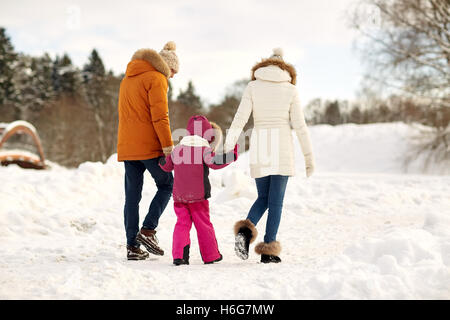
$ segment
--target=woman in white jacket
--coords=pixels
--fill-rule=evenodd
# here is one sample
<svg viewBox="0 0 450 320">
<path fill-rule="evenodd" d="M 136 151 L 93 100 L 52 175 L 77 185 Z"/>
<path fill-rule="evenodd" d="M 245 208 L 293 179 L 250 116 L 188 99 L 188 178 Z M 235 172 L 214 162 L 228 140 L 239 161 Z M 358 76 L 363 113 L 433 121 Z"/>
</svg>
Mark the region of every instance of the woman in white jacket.
<svg viewBox="0 0 450 320">
<path fill-rule="evenodd" d="M 311 176 L 314 170 L 314 162 L 308 130 L 300 104 L 298 92 L 295 86 L 296 82 L 296 72 L 294 67 L 283 60 L 283 54 L 281 49 L 274 49 L 274 53 L 269 59 L 264 59 L 252 68 L 252 80 L 246 88 L 236 114 L 227 135 L 224 150 L 228 151 L 233 149 L 249 117 L 253 112 L 254 126 L 250 139 L 250 162 L 251 176 L 255 179 L 258 192 L 258 197 L 250 210 L 246 219 L 235 222 L 234 231 L 236 237 L 235 252 L 242 259 L 248 259 L 249 244 L 255 240 L 257 235 L 256 224 L 268 208 L 268 213 L 264 241 L 255 246 L 255 250 L 261 257 L 261 263 L 281 262 L 279 255 L 281 251 L 281 244 L 275 240 L 280 222 L 283 201 L 288 178 L 295 174 L 294 151 L 291 129 L 294 129 L 299 140 L 304 157 L 307 177 Z"/>
</svg>

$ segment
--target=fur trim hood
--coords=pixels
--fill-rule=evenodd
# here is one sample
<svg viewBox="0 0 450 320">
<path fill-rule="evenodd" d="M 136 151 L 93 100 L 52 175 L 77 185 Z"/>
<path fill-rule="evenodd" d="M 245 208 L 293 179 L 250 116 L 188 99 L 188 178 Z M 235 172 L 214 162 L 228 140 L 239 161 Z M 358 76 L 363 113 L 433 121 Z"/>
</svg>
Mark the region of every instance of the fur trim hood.
<svg viewBox="0 0 450 320">
<path fill-rule="evenodd" d="M 182 138 L 181 142 L 180 140 L 180 145 L 194 147 L 210 147 L 210 145 L 208 141 L 202 137 L 201 137 L 197 135 L 190 135 Z"/>
<path fill-rule="evenodd" d="M 209 147 L 215 151 L 216 151 L 222 140 L 222 131 L 220 127 L 216 123 L 212 122 L 209 123 L 214 131 L 214 136 L 212 137 L 212 141 L 208 141 L 208 140 L 200 136 L 196 135 L 191 135 L 183 137 L 181 141 L 180 140 L 180 145 L 196 147 Z"/>
<path fill-rule="evenodd" d="M 186 129 L 191 136 L 196 135 L 200 137 L 207 142 L 214 151 L 215 151 L 221 143 L 223 136 L 222 130 L 218 124 L 214 122 L 208 120 L 205 116 L 199 115 L 194 115 L 189 119 L 188 124 Z M 212 132 L 207 132 L 212 129 Z"/>
<path fill-rule="evenodd" d="M 171 75 L 171 69 L 159 53 L 154 50 L 150 49 L 138 49 L 133 55 L 131 59 L 131 61 L 140 60 L 144 60 L 150 63 L 157 71 L 161 73 L 168 79 Z"/>
<path fill-rule="evenodd" d="M 260 62 L 253 66 L 252 70 L 251 71 L 252 80 L 256 80 L 257 78 L 255 75 L 255 73 L 258 69 L 267 67 L 271 66 L 275 66 L 282 70 L 287 72 L 290 76 L 290 80 L 288 80 L 291 84 L 295 85 L 297 81 L 297 74 L 295 69 L 292 65 L 285 62 L 282 59 L 274 57 L 269 57 L 271 58 L 264 59 Z"/>
</svg>

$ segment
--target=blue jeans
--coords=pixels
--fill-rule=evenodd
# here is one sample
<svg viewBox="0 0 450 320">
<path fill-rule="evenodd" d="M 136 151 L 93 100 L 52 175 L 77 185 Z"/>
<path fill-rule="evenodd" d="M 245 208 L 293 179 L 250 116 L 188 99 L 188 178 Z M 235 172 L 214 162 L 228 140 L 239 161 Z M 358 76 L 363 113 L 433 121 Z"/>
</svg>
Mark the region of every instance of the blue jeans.
<svg viewBox="0 0 450 320">
<path fill-rule="evenodd" d="M 169 201 L 172 194 L 173 184 L 173 177 L 172 173 L 163 171 L 159 166 L 159 158 L 135 161 L 124 161 L 125 169 L 125 194 L 124 221 L 126 233 L 127 243 L 129 245 L 137 247 L 136 237 L 139 230 L 139 205 L 142 195 L 142 190 L 145 170 L 149 171 L 157 187 L 157 191 L 151 203 L 147 214 L 143 223 L 143 228 L 154 230 L 158 225 L 159 219 L 162 213 L 165 209 Z"/>
<path fill-rule="evenodd" d="M 283 203 L 286 187 L 289 176 L 273 175 L 255 179 L 258 193 L 258 197 L 251 208 L 247 217 L 252 223 L 256 226 L 264 213 L 268 208 L 268 214 L 264 239 L 264 242 L 268 243 L 276 240 L 277 233 L 280 222 Z"/>
</svg>

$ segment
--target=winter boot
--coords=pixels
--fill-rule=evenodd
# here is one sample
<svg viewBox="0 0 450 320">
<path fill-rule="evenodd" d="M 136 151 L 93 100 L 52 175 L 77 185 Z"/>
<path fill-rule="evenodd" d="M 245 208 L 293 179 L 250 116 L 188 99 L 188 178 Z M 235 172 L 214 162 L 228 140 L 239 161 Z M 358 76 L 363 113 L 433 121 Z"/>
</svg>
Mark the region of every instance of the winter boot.
<svg viewBox="0 0 450 320">
<path fill-rule="evenodd" d="M 182 265 L 189 265 L 189 260 L 181 259 L 174 259 L 173 262 L 173 264 L 177 266 Z"/>
<path fill-rule="evenodd" d="M 235 223 L 234 227 L 235 239 L 235 252 L 238 257 L 244 260 L 248 259 L 249 246 L 256 238 L 258 233 L 256 228 L 250 220 L 246 219 L 247 220 L 241 220 Z"/>
<path fill-rule="evenodd" d="M 139 248 L 128 245 L 127 246 L 127 259 L 130 260 L 144 260 L 148 258 L 149 257 L 149 253 L 144 251 Z"/>
<path fill-rule="evenodd" d="M 264 263 L 280 263 L 281 261 L 281 259 L 277 256 L 272 255 L 268 255 L 262 254 L 261 257 L 261 262 Z"/>
<path fill-rule="evenodd" d="M 142 228 L 141 229 L 136 237 L 136 241 L 140 244 L 144 245 L 147 250 L 148 251 L 153 254 L 158 255 L 164 255 L 164 251 L 160 248 L 158 244 L 158 240 L 156 236 L 156 232 L 157 231 L 148 229 Z"/>
<path fill-rule="evenodd" d="M 224 259 L 223 258 L 222 254 L 221 253 L 220 256 L 220 257 L 215 260 L 208 262 L 204 262 L 204 264 L 212 264 L 216 262 L 218 262 Z"/>
<path fill-rule="evenodd" d="M 261 255 L 261 262 L 264 263 L 278 263 L 282 260 L 278 257 L 281 251 L 281 246 L 279 242 L 277 241 L 271 241 L 273 242 L 265 243 L 267 242 L 262 242 L 256 245 L 255 250 L 256 253 Z"/>
<path fill-rule="evenodd" d="M 173 264 L 177 266 L 180 265 L 189 265 L 189 257 L 190 245 L 186 245 L 183 249 L 183 258 L 178 258 L 173 260 Z"/>
</svg>

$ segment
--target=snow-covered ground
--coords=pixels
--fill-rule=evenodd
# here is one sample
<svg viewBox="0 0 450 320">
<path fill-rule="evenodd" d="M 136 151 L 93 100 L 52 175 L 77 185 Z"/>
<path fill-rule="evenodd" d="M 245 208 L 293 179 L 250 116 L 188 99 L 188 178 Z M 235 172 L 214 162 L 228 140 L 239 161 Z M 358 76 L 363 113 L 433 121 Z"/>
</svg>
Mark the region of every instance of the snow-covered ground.
<svg viewBox="0 0 450 320">
<path fill-rule="evenodd" d="M 411 166 L 407 175 L 402 168 L 402 155 L 409 149 L 407 136 L 413 131 L 403 123 L 369 125 L 317 126 L 310 128 L 317 164 L 316 174 L 309 179 L 304 178 L 303 162 L 297 142 L 297 176 L 289 180 L 278 240 L 282 243 L 281 264 L 260 264 L 252 245 L 250 258 L 244 262 L 235 256 L 232 228 L 235 221 L 244 218 L 256 195 L 254 181 L 248 177 L 247 154 L 242 155 L 238 162 L 223 170 L 211 172 L 212 192 L 211 215 L 224 261 L 217 264 L 203 265 L 199 254 L 195 229 L 191 233 L 191 265 L 174 267 L 170 253 L 173 227 L 176 221 L 172 201 L 161 218 L 157 234 L 166 254 L 162 257 L 151 256 L 147 261 L 127 261 L 123 225 L 123 168 L 113 155 L 107 163 L 84 163 L 74 170 L 56 166 L 46 171 L 23 170 L 16 166 L 0 167 L 0 299 L 7 299 L 335 299 L 450 299 L 450 176 L 447 167 L 434 167 L 431 175 L 420 174 L 420 161 Z M 146 173 L 141 210 L 142 220 L 155 190 L 150 176 Z M 264 216 L 258 226 L 259 232 L 257 242 L 262 241 L 265 225 Z"/>
</svg>

